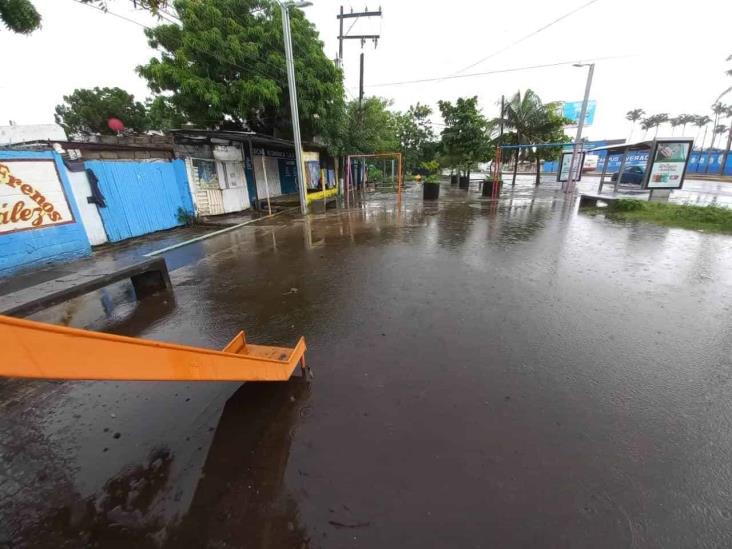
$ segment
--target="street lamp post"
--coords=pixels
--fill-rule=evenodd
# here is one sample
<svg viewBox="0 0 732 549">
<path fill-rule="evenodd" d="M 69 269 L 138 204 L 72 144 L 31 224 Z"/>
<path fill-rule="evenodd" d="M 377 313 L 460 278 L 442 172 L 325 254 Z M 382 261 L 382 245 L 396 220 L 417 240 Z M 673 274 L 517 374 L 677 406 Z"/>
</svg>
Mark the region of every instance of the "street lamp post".
<svg viewBox="0 0 732 549">
<path fill-rule="evenodd" d="M 583 101 L 580 116 L 578 122 L 577 132 L 572 152 L 569 169 L 568 180 L 565 188 L 565 192 L 574 192 L 574 172 L 578 154 L 578 149 L 581 145 L 582 134 L 588 103 L 594 70 L 594 63 L 588 64 L 582 64 L 578 63 L 573 65 L 575 67 L 589 67 Z"/>
<path fill-rule="evenodd" d="M 294 67 L 291 33 L 289 15 L 289 7 L 296 7 L 300 8 L 312 5 L 312 2 L 304 1 L 295 3 L 291 2 L 278 1 L 281 8 L 284 40 L 291 111 L 293 133 L 293 137 L 297 167 L 298 185 L 301 213 L 305 216 L 308 212 L 304 172 L 304 166 L 302 156 L 302 146 L 299 121 L 299 116 Z"/>
</svg>

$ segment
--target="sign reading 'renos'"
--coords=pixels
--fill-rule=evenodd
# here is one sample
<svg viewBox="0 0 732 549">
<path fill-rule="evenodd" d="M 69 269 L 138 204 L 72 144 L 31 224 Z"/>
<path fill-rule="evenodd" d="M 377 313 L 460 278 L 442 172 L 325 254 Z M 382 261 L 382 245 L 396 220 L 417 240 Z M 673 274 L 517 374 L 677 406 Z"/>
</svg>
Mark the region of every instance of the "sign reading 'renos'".
<svg viewBox="0 0 732 549">
<path fill-rule="evenodd" d="M 0 234 L 67 223 L 74 221 L 54 160 L 22 160 L 0 159 Z"/>
</svg>

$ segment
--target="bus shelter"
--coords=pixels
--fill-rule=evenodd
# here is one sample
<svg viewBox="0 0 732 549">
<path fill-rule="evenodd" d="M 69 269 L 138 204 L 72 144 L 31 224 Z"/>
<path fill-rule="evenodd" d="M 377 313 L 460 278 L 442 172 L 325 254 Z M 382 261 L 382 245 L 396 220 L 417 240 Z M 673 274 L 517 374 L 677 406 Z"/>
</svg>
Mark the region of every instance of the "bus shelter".
<svg viewBox="0 0 732 549">
<path fill-rule="evenodd" d="M 597 193 L 602 193 L 603 186 L 609 183 L 613 185 L 613 192 L 617 192 L 619 187 L 626 183 L 637 185 L 639 190 L 647 191 L 662 190 L 668 191 L 682 188 L 693 144 L 691 139 L 658 138 L 651 140 L 594 148 L 591 152 L 605 151 L 605 155 Z M 605 181 L 608 170 L 612 170 L 611 181 Z"/>
</svg>

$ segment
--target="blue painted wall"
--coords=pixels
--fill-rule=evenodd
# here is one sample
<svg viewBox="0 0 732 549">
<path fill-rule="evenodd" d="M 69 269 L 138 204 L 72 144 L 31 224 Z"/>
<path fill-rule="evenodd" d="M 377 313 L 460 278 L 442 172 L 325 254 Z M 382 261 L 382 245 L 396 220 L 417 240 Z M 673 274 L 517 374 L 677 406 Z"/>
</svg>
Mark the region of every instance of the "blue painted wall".
<svg viewBox="0 0 732 549">
<path fill-rule="evenodd" d="M 99 187 L 106 200 L 106 207 L 98 209 L 109 240 L 114 242 L 182 225 L 177 216 L 180 208 L 190 213 L 194 211 L 183 160 L 169 162 L 86 161 L 85 166 L 93 171 L 99 180 Z"/>
<path fill-rule="evenodd" d="M 719 175 L 721 163 L 724 152 L 721 151 L 711 152 L 698 152 L 696 151 L 691 154 L 687 169 L 687 173 L 694 173 L 714 175 Z M 724 175 L 732 175 L 732 154 L 729 154 L 725 168 Z"/>
<path fill-rule="evenodd" d="M 0 234 L 0 277 L 7 276 L 22 268 L 54 262 L 70 260 L 91 254 L 91 247 L 82 224 L 71 187 L 66 175 L 66 169 L 59 155 L 53 152 L 0 151 L 0 162 L 4 159 L 53 159 L 55 163 L 75 222 L 51 227 L 26 230 L 8 234 Z"/>
</svg>

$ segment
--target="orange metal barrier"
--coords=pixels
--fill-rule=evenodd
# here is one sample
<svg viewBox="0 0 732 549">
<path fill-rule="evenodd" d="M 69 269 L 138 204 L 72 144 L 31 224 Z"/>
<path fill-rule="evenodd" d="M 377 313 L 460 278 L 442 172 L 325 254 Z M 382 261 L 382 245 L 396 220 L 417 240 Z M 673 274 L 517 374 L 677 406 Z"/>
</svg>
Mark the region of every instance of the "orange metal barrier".
<svg viewBox="0 0 732 549">
<path fill-rule="evenodd" d="M 48 324 L 22 319 L 0 316 L 0 339 L 3 355 L 0 365 L 0 376 L 28 378 L 92 380 L 219 381 L 287 381 L 299 362 L 305 374 L 305 341 L 302 336 L 294 348 L 274 347 L 248 344 L 242 331 L 221 351 L 140 339 Z"/>
</svg>

